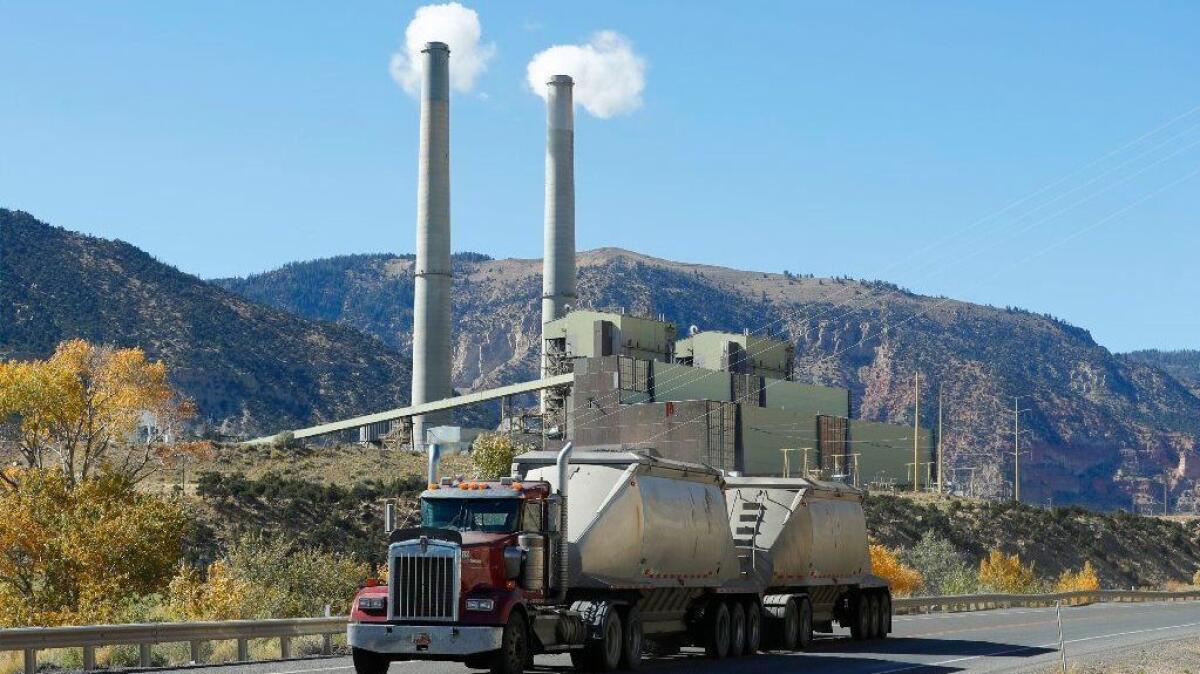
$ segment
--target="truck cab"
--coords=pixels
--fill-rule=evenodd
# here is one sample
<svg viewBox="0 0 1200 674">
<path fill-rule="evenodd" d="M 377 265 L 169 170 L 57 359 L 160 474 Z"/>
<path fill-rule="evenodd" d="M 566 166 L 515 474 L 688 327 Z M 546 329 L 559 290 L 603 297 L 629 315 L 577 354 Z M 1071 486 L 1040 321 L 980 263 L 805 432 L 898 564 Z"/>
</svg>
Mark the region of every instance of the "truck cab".
<svg viewBox="0 0 1200 674">
<path fill-rule="evenodd" d="M 454 660 L 499 671 L 521 671 L 531 656 L 528 604 L 544 602 L 551 589 L 548 583 L 548 544 L 557 533 L 557 498 L 545 481 L 523 482 L 506 477 L 492 482 L 445 478 L 429 485 L 420 497 L 421 526 L 392 530 L 389 535 L 387 581 L 363 587 L 353 601 L 347 635 L 358 674 L 382 674 L 391 661 L 411 659 Z"/>
</svg>

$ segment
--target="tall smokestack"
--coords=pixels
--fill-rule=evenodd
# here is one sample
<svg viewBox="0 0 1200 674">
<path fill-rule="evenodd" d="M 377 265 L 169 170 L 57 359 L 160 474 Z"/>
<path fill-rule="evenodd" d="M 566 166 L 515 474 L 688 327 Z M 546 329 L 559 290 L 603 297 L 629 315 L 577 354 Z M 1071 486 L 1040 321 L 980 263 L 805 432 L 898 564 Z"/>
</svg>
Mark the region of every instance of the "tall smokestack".
<svg viewBox="0 0 1200 674">
<path fill-rule="evenodd" d="M 412 381 L 412 404 L 418 404 L 451 396 L 451 303 L 452 273 L 450 249 L 449 118 L 449 46 L 440 42 L 428 42 L 423 51 L 424 57 L 421 105 L 418 179 Z M 426 445 L 425 426 L 439 422 L 441 414 L 414 418 L 413 431 L 414 448 L 421 449 Z"/>
<path fill-rule="evenodd" d="M 575 225 L 573 98 L 573 79 L 566 75 L 555 75 L 548 81 L 547 112 L 547 138 L 545 170 L 544 250 L 542 316 L 543 324 L 564 316 L 568 305 L 574 303 L 576 297 Z"/>
</svg>

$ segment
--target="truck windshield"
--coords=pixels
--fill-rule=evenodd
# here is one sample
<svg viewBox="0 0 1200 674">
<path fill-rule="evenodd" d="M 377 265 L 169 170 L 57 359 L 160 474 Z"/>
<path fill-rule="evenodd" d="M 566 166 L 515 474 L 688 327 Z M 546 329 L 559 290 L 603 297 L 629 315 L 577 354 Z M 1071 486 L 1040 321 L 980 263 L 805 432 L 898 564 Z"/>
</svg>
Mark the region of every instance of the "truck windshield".
<svg viewBox="0 0 1200 674">
<path fill-rule="evenodd" d="M 422 526 L 460 531 L 473 531 L 493 533 L 505 533 L 517 530 L 520 501 L 515 498 L 438 498 L 436 499 L 423 499 L 421 504 Z"/>
</svg>

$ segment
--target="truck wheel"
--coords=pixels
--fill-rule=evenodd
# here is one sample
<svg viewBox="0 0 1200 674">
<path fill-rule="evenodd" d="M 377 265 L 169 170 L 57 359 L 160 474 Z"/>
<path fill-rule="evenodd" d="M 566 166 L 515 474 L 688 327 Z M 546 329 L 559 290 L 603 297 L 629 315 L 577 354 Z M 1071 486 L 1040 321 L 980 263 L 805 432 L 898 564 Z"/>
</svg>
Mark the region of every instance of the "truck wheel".
<svg viewBox="0 0 1200 674">
<path fill-rule="evenodd" d="M 357 648 L 353 648 L 352 653 L 352 660 L 356 674 L 385 674 L 388 670 L 390 663 L 389 659 L 382 655 L 371 651 Z"/>
<path fill-rule="evenodd" d="M 500 649 L 493 654 L 490 670 L 493 674 L 522 674 L 525 670 L 529 647 L 527 631 L 524 619 L 520 612 L 514 611 L 504 627 Z"/>
<path fill-rule="evenodd" d="M 600 638 L 588 638 L 582 651 L 572 651 L 572 665 L 583 671 L 609 672 L 617 670 L 622 656 L 623 630 L 622 620 L 613 605 L 605 603 L 598 607 L 596 631 Z"/>
<path fill-rule="evenodd" d="M 808 597 L 800 597 L 798 603 L 797 635 L 795 641 L 795 645 L 794 649 L 804 651 L 811 649 L 813 642 L 813 633 L 814 629 L 812 603 Z"/>
<path fill-rule="evenodd" d="M 856 641 L 861 641 L 869 637 L 870 604 L 865 594 L 860 594 L 856 595 L 853 601 L 853 611 L 850 617 L 850 624 L 852 639 Z"/>
<path fill-rule="evenodd" d="M 621 654 L 619 668 L 623 670 L 635 670 L 640 668 L 643 646 L 643 627 L 638 607 L 631 607 L 625 612 Z"/>
<path fill-rule="evenodd" d="M 869 612 L 868 615 L 868 626 L 867 639 L 872 640 L 879 638 L 880 617 L 882 616 L 879 596 L 875 593 L 871 593 L 868 599 Z"/>
<path fill-rule="evenodd" d="M 756 601 L 752 600 L 745 604 L 746 622 L 746 635 L 745 654 L 752 655 L 758 652 L 761 648 L 762 634 L 762 612 L 759 605 Z"/>
<path fill-rule="evenodd" d="M 728 603 L 730 618 L 730 632 L 729 657 L 736 657 L 740 656 L 744 653 L 746 641 L 746 618 L 745 611 L 741 602 L 735 600 Z"/>
<path fill-rule="evenodd" d="M 876 630 L 876 638 L 882 639 L 886 638 L 890 630 L 890 624 L 891 610 L 890 599 L 886 591 L 877 595 L 877 600 L 879 608 Z"/>
<path fill-rule="evenodd" d="M 797 604 L 794 599 L 789 599 L 783 609 L 783 616 L 776 621 L 776 640 L 778 648 L 783 651 L 791 651 L 796 649 L 800 616 L 799 616 Z"/>
<path fill-rule="evenodd" d="M 707 656 L 714 659 L 724 659 L 729 654 L 731 631 L 731 619 L 727 604 L 718 600 L 713 600 L 709 605 L 705 621 L 704 638 L 704 646 Z"/>
</svg>

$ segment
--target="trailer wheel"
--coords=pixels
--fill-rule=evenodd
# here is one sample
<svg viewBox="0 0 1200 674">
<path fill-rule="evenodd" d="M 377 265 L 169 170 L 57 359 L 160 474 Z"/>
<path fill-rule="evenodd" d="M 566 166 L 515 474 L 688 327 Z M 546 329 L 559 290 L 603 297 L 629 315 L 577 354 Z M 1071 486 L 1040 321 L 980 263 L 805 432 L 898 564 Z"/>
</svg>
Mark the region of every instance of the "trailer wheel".
<svg viewBox="0 0 1200 674">
<path fill-rule="evenodd" d="M 870 603 L 865 593 L 858 593 L 853 600 L 853 609 L 850 619 L 850 624 L 852 639 L 856 641 L 862 641 L 869 637 L 870 625 Z"/>
<path fill-rule="evenodd" d="M 812 646 L 814 637 L 813 635 L 814 629 L 812 604 L 808 597 L 800 597 L 798 603 L 797 635 L 795 641 L 795 645 L 794 649 L 804 651 L 809 650 Z"/>
<path fill-rule="evenodd" d="M 729 653 L 731 630 L 731 619 L 727 603 L 714 599 L 709 605 L 705 619 L 704 638 L 704 646 L 706 653 L 710 658 L 717 659 L 725 658 Z"/>
<path fill-rule="evenodd" d="M 734 657 L 740 656 L 745 652 L 746 638 L 746 615 L 745 610 L 741 602 L 735 600 L 729 602 L 728 605 L 730 616 L 730 633 L 729 656 Z"/>
<path fill-rule="evenodd" d="M 529 654 L 529 646 L 527 630 L 523 615 L 518 611 L 514 611 L 511 615 L 503 630 L 501 648 L 493 654 L 490 669 L 493 674 L 522 674 L 525 670 Z"/>
<path fill-rule="evenodd" d="M 881 601 L 878 593 L 872 592 L 868 598 L 869 609 L 868 620 L 868 639 L 872 640 L 880 638 L 882 613 L 881 606 Z"/>
<path fill-rule="evenodd" d="M 746 628 L 745 632 L 746 636 L 745 653 L 748 655 L 752 655 L 758 652 L 761 648 L 762 636 L 762 611 L 757 601 L 751 600 L 745 604 L 746 622 Z"/>
<path fill-rule="evenodd" d="M 352 659 L 354 668 L 357 674 L 386 674 L 389 668 L 390 661 L 386 656 L 370 651 L 358 648 L 353 648 L 352 653 Z"/>
<path fill-rule="evenodd" d="M 638 608 L 634 606 L 625 611 L 622 644 L 619 668 L 623 670 L 635 670 L 640 668 L 643 646 L 643 627 Z"/>
<path fill-rule="evenodd" d="M 891 603 L 889 594 L 886 590 L 878 595 L 879 609 L 879 617 L 877 631 L 877 638 L 883 639 L 887 637 L 891 630 Z"/>
</svg>

